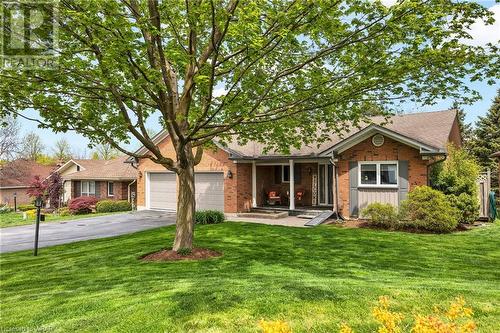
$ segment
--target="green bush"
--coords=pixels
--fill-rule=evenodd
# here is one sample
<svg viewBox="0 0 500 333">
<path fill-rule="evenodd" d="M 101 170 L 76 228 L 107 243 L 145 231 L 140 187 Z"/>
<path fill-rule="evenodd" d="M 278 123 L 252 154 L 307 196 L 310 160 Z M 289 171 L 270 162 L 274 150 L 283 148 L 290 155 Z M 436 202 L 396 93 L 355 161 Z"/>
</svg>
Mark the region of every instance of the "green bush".
<svg viewBox="0 0 500 333">
<path fill-rule="evenodd" d="M 434 232 L 451 232 L 457 228 L 459 216 L 459 212 L 450 203 L 446 196 L 441 192 L 433 189 L 427 186 L 418 186 L 409 193 L 407 200 L 403 201 L 400 208 L 400 218 L 406 220 L 404 223 L 407 226 L 423 230 Z"/>
<path fill-rule="evenodd" d="M 67 216 L 72 215 L 68 207 L 61 207 L 63 208 L 59 208 L 58 211 L 59 216 Z"/>
<path fill-rule="evenodd" d="M 220 211 L 212 210 L 203 210 L 201 211 L 196 211 L 195 216 L 195 223 L 198 224 L 215 224 L 224 222 L 225 218 L 224 214 Z"/>
<path fill-rule="evenodd" d="M 19 211 L 23 211 L 21 212 L 32 210 L 37 208 L 32 204 L 21 204 L 23 205 L 18 205 L 17 208 Z"/>
<path fill-rule="evenodd" d="M 466 193 L 462 193 L 459 195 L 450 194 L 446 196 L 452 206 L 458 210 L 459 214 L 458 221 L 461 223 L 472 223 L 476 221 L 479 217 L 479 202 L 477 198 L 470 195 Z"/>
<path fill-rule="evenodd" d="M 0 214 L 8 213 L 13 211 L 13 208 L 12 208 L 7 205 L 3 205 L 5 206 L 0 207 Z"/>
<path fill-rule="evenodd" d="M 99 213 L 112 212 L 129 211 L 133 208 L 132 207 L 131 203 L 125 200 L 102 200 L 97 203 L 96 207 L 96 211 Z"/>
<path fill-rule="evenodd" d="M 366 208 L 362 210 L 362 216 L 367 218 L 371 221 L 368 222 L 373 225 L 378 226 L 389 228 L 392 228 L 396 226 L 398 219 L 397 212 L 396 208 L 389 204 L 385 203 L 374 202 L 374 203 L 369 204 Z"/>
</svg>

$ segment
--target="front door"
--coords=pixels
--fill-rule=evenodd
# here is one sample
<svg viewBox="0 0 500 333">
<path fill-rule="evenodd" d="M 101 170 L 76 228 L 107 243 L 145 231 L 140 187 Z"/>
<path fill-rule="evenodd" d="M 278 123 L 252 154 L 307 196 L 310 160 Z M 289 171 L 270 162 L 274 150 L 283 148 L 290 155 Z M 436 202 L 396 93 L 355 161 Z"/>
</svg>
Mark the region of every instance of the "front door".
<svg viewBox="0 0 500 333">
<path fill-rule="evenodd" d="M 324 163 L 326 164 L 318 164 L 318 193 L 319 205 L 333 205 L 333 165 Z"/>
</svg>

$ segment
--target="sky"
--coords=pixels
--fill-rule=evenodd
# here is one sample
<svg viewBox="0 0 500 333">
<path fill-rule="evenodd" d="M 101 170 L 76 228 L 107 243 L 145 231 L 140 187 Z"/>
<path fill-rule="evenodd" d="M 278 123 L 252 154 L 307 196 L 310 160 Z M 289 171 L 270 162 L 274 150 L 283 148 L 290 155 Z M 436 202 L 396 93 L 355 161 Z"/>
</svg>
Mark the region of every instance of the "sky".
<svg viewBox="0 0 500 333">
<path fill-rule="evenodd" d="M 37 122 L 19 118 L 21 129 L 21 134 L 23 135 L 31 131 L 37 132 L 41 137 L 43 142 L 46 147 L 46 152 L 51 154 L 51 149 L 56 141 L 64 137 L 74 149 L 74 153 L 81 158 L 85 156 L 89 157 L 91 149 L 87 147 L 89 142 L 86 138 L 79 134 L 74 132 L 62 133 L 55 133 L 48 129 L 39 129 Z M 496 22 L 492 25 L 487 26 L 481 22 L 476 22 L 472 27 L 470 33 L 474 38 L 470 43 L 477 45 L 482 45 L 488 42 L 497 42 L 500 38 L 500 3 L 497 3 L 493 0 L 486 0 L 482 1 L 476 1 L 493 12 Z M 475 123 L 479 116 L 484 116 L 491 105 L 496 93 L 497 89 L 500 89 L 500 85 L 490 86 L 484 82 L 468 82 L 468 86 L 480 92 L 482 99 L 470 105 L 464 105 L 463 108 L 466 113 L 466 123 Z M 428 106 L 423 108 L 415 104 L 407 103 L 403 105 L 404 112 L 419 112 L 443 110 L 450 108 L 454 100 L 446 99 L 435 101 L 436 105 Z M 161 129 L 158 121 L 154 119 L 147 126 L 158 132 Z M 389 6 L 396 2 L 396 0 L 382 0 L 385 6 Z M 29 116 L 36 116 L 34 110 Z"/>
</svg>

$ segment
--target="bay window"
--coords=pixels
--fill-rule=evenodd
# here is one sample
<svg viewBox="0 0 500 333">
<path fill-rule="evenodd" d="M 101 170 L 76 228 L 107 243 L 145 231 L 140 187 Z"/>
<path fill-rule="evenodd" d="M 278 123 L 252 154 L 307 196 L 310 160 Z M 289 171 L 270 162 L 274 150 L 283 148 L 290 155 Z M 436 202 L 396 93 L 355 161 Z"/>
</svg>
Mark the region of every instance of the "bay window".
<svg viewBox="0 0 500 333">
<path fill-rule="evenodd" d="M 371 162 L 359 162 L 359 186 L 364 187 L 397 187 L 398 183 L 398 166 L 397 162 L 393 161 L 375 162 L 369 161 Z"/>
</svg>

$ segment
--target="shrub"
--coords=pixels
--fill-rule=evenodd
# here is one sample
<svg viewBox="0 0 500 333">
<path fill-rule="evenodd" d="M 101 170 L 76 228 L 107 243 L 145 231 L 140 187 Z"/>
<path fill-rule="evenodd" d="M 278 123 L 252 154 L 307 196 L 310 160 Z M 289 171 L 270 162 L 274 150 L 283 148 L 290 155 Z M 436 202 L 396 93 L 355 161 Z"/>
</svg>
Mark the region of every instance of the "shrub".
<svg viewBox="0 0 500 333">
<path fill-rule="evenodd" d="M 58 211 L 59 216 L 67 216 L 71 215 L 71 213 L 68 207 L 61 207 L 63 208 L 59 208 Z"/>
<path fill-rule="evenodd" d="M 374 225 L 379 226 L 390 228 L 394 227 L 397 222 L 398 218 L 396 209 L 391 204 L 375 202 L 368 205 L 362 212 L 362 216 L 366 217 L 370 220 L 370 224 Z"/>
<path fill-rule="evenodd" d="M 69 211 L 73 214 L 87 214 L 92 212 L 93 205 L 94 206 L 95 206 L 98 200 L 94 197 L 90 196 L 81 196 L 83 197 L 78 197 L 73 199 L 69 201 L 68 205 Z"/>
<path fill-rule="evenodd" d="M 132 207 L 131 203 L 125 200 L 102 200 L 97 203 L 96 207 L 96 211 L 101 213 L 108 212 L 131 211 Z"/>
<path fill-rule="evenodd" d="M 459 195 L 450 194 L 446 196 L 451 205 L 459 211 L 458 221 L 461 223 L 472 223 L 476 221 L 479 217 L 479 203 L 476 196 L 474 197 L 466 193 L 462 193 Z"/>
<path fill-rule="evenodd" d="M 26 213 L 27 219 L 35 219 L 36 217 L 37 211 L 36 209 L 32 209 L 32 210 L 23 211 Z"/>
<path fill-rule="evenodd" d="M 17 209 L 20 211 L 24 211 L 22 212 L 35 209 L 37 208 L 32 204 L 25 204 L 17 206 Z"/>
<path fill-rule="evenodd" d="M 458 224 L 458 211 L 450 203 L 442 192 L 433 189 L 427 186 L 418 186 L 409 193 L 407 199 L 401 203 L 400 214 L 401 218 L 406 219 L 406 225 L 419 229 L 435 232 L 450 232 L 456 228 Z"/>
<path fill-rule="evenodd" d="M 198 224 L 216 224 L 224 222 L 225 218 L 224 214 L 222 212 L 214 210 L 203 210 L 201 211 L 196 211 L 195 216 L 195 223 Z"/>
<path fill-rule="evenodd" d="M 12 208 L 7 205 L 3 205 L 5 206 L 0 207 L 0 214 L 8 213 L 14 210 L 12 209 L 14 208 Z"/>
</svg>

